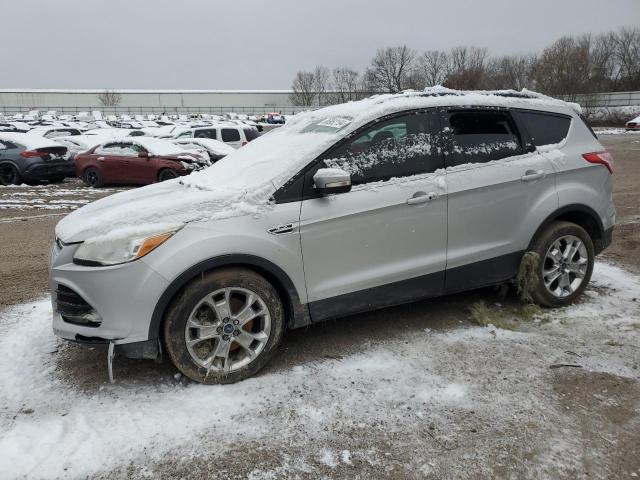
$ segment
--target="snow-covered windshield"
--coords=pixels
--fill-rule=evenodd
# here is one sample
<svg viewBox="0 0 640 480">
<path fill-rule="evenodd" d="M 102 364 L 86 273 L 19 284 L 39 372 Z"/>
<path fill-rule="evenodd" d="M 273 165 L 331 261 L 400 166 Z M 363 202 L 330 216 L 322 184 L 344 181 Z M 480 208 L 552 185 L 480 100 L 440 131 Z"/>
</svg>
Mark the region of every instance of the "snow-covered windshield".
<svg viewBox="0 0 640 480">
<path fill-rule="evenodd" d="M 320 119 L 311 114 L 303 114 L 286 125 L 268 133 L 232 153 L 205 170 L 193 174 L 181 180 L 184 185 L 205 189 L 214 190 L 219 188 L 247 190 L 253 187 L 270 183 L 274 191 L 285 183 L 288 179 L 316 157 L 344 136 L 346 128 L 351 122 L 345 118 L 330 121 L 325 117 Z"/>
</svg>

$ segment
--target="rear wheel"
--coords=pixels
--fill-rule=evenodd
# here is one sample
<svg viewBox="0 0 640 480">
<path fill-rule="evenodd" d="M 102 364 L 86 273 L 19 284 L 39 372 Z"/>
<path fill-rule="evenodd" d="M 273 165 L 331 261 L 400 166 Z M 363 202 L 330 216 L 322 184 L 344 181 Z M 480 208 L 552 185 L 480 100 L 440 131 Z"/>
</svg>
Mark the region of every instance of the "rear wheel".
<svg viewBox="0 0 640 480">
<path fill-rule="evenodd" d="M 238 268 L 231 268 L 208 273 L 190 283 L 168 309 L 163 330 L 166 349 L 174 365 L 185 375 L 195 381 L 208 384 L 232 383 L 248 378 L 264 367 L 275 353 L 284 333 L 284 313 L 282 303 L 275 289 L 267 280 L 250 270 Z"/>
<path fill-rule="evenodd" d="M 532 250 L 539 256 L 539 264 L 537 269 L 538 280 L 531 294 L 535 302 L 541 305 L 551 307 L 560 307 L 570 304 L 583 292 L 590 280 L 594 266 L 595 254 L 592 240 L 587 232 L 579 226 L 570 222 L 558 221 L 551 224 L 539 235 L 532 245 Z"/>
<path fill-rule="evenodd" d="M 2 164 L 0 167 L 0 184 L 4 186 L 12 185 L 16 185 L 20 184 L 21 179 L 19 173 L 17 169 L 14 165 L 10 164 Z"/>
<path fill-rule="evenodd" d="M 158 175 L 158 181 L 161 182 L 172 179 L 178 177 L 178 174 L 173 170 L 168 168 L 164 168 L 166 169 L 161 170 Z"/>
<path fill-rule="evenodd" d="M 86 184 L 91 187 L 97 188 L 102 187 L 104 183 L 102 175 L 99 170 L 93 167 L 89 167 L 84 171 L 83 175 L 83 179 Z"/>
</svg>

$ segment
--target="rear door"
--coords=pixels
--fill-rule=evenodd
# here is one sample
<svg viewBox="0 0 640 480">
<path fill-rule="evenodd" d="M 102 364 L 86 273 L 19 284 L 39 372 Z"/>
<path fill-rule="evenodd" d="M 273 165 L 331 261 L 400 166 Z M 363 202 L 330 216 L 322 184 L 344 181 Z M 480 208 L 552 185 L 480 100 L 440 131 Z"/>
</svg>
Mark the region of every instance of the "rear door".
<svg viewBox="0 0 640 480">
<path fill-rule="evenodd" d="M 312 318 L 319 320 L 440 294 L 443 290 L 446 255 L 447 202 L 442 170 L 442 160 L 433 143 L 429 128 L 430 114 L 419 112 L 395 116 L 373 124 L 323 156 L 305 175 L 303 200 L 300 215 L 300 232 L 306 283 Z M 316 196 L 313 189 L 313 176 L 318 168 L 342 168 L 351 173 L 353 186 L 351 192 L 325 197 Z"/>
<path fill-rule="evenodd" d="M 235 148 L 239 148 L 243 145 L 241 136 L 239 128 L 229 127 L 222 127 L 220 131 L 221 140 L 231 146 Z"/>
<path fill-rule="evenodd" d="M 498 282 L 515 276 L 522 254 L 529 244 L 533 232 L 558 205 L 553 166 L 546 157 L 535 152 L 535 148 L 526 134 L 521 130 L 508 110 L 488 109 L 458 109 L 441 112 L 445 150 L 446 178 L 448 193 L 448 241 L 446 291 L 455 291 Z"/>
</svg>

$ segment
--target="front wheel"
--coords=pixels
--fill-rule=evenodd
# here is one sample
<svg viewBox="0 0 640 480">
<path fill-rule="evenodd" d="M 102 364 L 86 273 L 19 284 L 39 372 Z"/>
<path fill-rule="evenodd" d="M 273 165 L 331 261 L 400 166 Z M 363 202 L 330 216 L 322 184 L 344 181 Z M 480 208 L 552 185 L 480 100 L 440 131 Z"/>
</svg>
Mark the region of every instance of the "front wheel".
<svg viewBox="0 0 640 480">
<path fill-rule="evenodd" d="M 282 339 L 285 327 L 284 312 L 282 303 L 276 290 L 267 280 L 249 269 L 230 268 L 211 272 L 199 277 L 187 286 L 169 308 L 165 318 L 163 333 L 166 349 L 173 363 L 180 372 L 195 381 L 208 384 L 232 383 L 248 378 L 265 366 L 274 354 Z"/>
<path fill-rule="evenodd" d="M 531 295 L 534 301 L 542 306 L 553 307 L 562 307 L 570 304 L 583 292 L 590 280 L 593 270 L 595 255 L 592 239 L 584 229 L 573 223 L 562 221 L 552 222 L 537 238 L 530 249 L 537 254 L 539 258 L 537 272 L 538 280 L 532 290 Z"/>
</svg>

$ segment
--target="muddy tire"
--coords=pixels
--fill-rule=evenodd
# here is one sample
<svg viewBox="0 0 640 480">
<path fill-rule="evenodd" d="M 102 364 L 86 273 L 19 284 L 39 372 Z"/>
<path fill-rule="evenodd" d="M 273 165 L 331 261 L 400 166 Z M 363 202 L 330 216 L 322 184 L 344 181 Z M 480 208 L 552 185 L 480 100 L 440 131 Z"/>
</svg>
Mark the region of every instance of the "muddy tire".
<svg viewBox="0 0 640 480">
<path fill-rule="evenodd" d="M 100 171 L 93 167 L 88 167 L 83 173 L 83 180 L 86 185 L 94 188 L 98 188 L 104 186 L 104 182 L 103 177 Z"/>
<path fill-rule="evenodd" d="M 548 226 L 536 237 L 530 249 L 539 256 L 539 262 L 537 270 L 538 280 L 530 293 L 532 298 L 537 304 L 547 307 L 560 307 L 568 305 L 580 296 L 590 281 L 594 265 L 595 253 L 592 239 L 584 229 L 573 223 L 562 221 L 555 221 Z"/>
<path fill-rule="evenodd" d="M 206 273 L 189 283 L 170 305 L 165 315 L 163 327 L 163 339 L 166 350 L 172 362 L 179 371 L 194 381 L 207 384 L 233 383 L 251 377 L 266 365 L 276 352 L 285 331 L 285 317 L 282 302 L 275 288 L 263 277 L 250 270 L 241 268 L 226 268 Z"/>
</svg>

